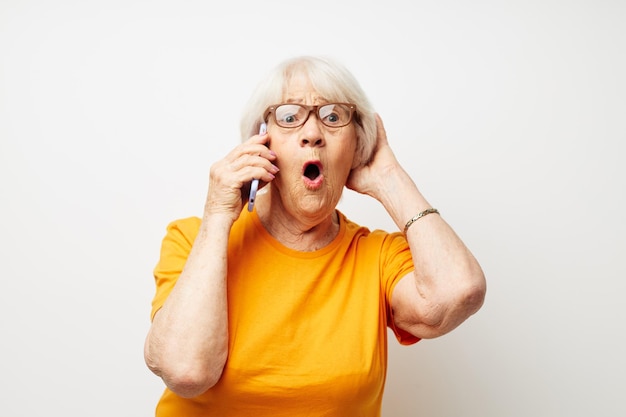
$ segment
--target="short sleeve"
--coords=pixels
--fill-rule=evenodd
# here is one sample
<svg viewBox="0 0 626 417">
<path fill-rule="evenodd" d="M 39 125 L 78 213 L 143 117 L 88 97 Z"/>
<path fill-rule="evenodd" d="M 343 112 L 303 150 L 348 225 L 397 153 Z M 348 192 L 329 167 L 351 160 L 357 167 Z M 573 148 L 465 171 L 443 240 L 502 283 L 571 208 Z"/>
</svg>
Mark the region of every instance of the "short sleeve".
<svg viewBox="0 0 626 417">
<path fill-rule="evenodd" d="M 154 269 L 154 276 L 156 287 L 156 293 L 152 302 L 151 320 L 162 306 L 174 287 L 184 267 L 198 232 L 201 220 L 195 216 L 170 222 L 166 229 L 166 234 L 162 241 L 159 261 Z"/>
<path fill-rule="evenodd" d="M 409 246 L 404 236 L 400 232 L 395 232 L 387 235 L 383 242 L 383 246 L 381 250 L 381 269 L 382 283 L 385 295 L 387 319 L 387 325 L 394 333 L 400 344 L 407 345 L 414 344 L 421 339 L 396 326 L 391 305 L 392 294 L 398 282 L 407 274 L 414 270 L 414 266 Z"/>
</svg>

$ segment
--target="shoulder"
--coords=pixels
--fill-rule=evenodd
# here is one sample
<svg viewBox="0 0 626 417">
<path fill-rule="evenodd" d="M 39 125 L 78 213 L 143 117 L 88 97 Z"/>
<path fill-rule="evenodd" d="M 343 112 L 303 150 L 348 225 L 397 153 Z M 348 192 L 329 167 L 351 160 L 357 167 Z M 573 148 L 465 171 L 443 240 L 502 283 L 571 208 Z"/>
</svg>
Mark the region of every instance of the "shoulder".
<svg viewBox="0 0 626 417">
<path fill-rule="evenodd" d="M 362 243 L 370 245 L 376 245 L 391 248 L 395 247 L 400 248 L 408 248 L 408 244 L 404 235 L 399 232 L 391 232 L 379 229 L 372 230 L 369 228 L 358 224 L 350 219 L 338 210 L 341 223 L 345 224 L 346 236 L 352 240 L 357 239 Z"/>
<path fill-rule="evenodd" d="M 201 218 L 193 216 L 191 217 L 180 218 L 172 221 L 167 225 L 166 230 L 168 236 L 178 236 L 182 237 L 186 240 L 193 242 L 197 236 L 201 223 Z"/>
<path fill-rule="evenodd" d="M 171 257 L 186 257 L 188 253 L 191 249 L 198 233 L 202 219 L 195 217 L 188 217 L 174 220 L 168 223 L 166 227 L 166 232 L 161 243 L 161 261 Z"/>
<path fill-rule="evenodd" d="M 341 232 L 345 232 L 346 237 L 350 238 L 357 237 L 367 237 L 371 234 L 371 230 L 364 226 L 360 225 L 353 221 L 348 218 L 345 214 L 338 210 L 336 210 L 339 219 Z"/>
</svg>

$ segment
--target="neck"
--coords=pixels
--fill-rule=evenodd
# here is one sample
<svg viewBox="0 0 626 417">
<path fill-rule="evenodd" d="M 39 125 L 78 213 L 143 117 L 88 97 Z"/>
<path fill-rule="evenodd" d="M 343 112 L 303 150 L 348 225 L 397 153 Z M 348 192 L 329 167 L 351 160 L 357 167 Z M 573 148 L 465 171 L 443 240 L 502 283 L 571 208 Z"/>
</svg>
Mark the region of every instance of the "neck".
<svg viewBox="0 0 626 417">
<path fill-rule="evenodd" d="M 275 202 L 268 194 L 257 197 L 256 210 L 261 222 L 268 232 L 283 245 L 291 249 L 301 251 L 315 251 L 327 246 L 337 235 L 339 231 L 339 219 L 335 209 L 329 209 L 327 213 L 319 213 L 309 216 L 294 214 L 290 212 L 279 202 Z"/>
</svg>

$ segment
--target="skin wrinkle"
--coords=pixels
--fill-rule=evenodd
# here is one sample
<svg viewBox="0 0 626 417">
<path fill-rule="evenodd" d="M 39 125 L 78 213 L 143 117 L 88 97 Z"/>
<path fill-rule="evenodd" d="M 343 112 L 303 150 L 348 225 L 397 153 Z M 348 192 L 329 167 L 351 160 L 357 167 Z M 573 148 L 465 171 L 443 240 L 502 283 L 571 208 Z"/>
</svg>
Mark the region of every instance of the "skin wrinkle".
<svg viewBox="0 0 626 417">
<path fill-rule="evenodd" d="M 413 299 L 411 313 L 402 318 L 397 317 L 399 323 L 409 329 L 418 329 L 423 338 L 436 337 L 451 330 L 459 325 L 469 316 L 479 309 L 483 302 L 484 291 L 475 286 L 460 286 L 449 283 L 457 281 L 448 279 L 438 286 L 431 285 L 440 277 L 446 275 L 443 266 L 450 264 L 456 265 L 456 271 L 471 271 L 476 268 L 468 260 L 473 258 L 468 249 L 464 248 L 466 256 L 460 259 L 454 256 L 450 251 L 438 250 L 436 256 L 443 261 L 433 267 L 427 268 L 421 263 L 415 263 L 415 267 L 413 284 L 417 297 Z M 437 217 L 425 217 L 413 226 L 418 226 L 414 231 L 418 232 L 424 240 L 420 243 L 422 248 L 441 248 L 436 239 L 437 233 L 423 233 L 419 229 L 428 226 L 428 222 L 434 225 L 440 222 Z M 472 273 L 483 275 L 479 267 Z M 428 275 L 417 271 L 430 270 Z M 417 251 L 422 250 L 418 246 Z M 465 295 L 459 298 L 459 294 Z"/>
<path fill-rule="evenodd" d="M 268 121 L 268 129 L 272 150 L 278 155 L 275 164 L 280 170 L 268 188 L 268 192 L 257 197 L 257 209 L 262 223 L 272 236 L 288 246 L 306 251 L 314 250 L 324 246 L 334 239 L 339 229 L 334 210 L 340 199 L 351 168 L 356 150 L 356 129 L 353 123 L 337 129 L 329 128 L 320 122 L 313 112 L 302 126 L 291 129 L 276 126 L 271 117 Z M 285 90 L 283 101 L 312 105 L 317 105 L 330 102 L 312 89 L 309 80 L 301 76 L 294 76 Z M 308 161 L 321 161 L 323 181 L 319 189 L 311 189 L 305 185 L 303 169 Z"/>
<path fill-rule="evenodd" d="M 339 228 L 337 209 L 344 187 L 369 196 L 380 202 L 400 231 L 414 214 L 431 207 L 408 174 L 399 164 L 388 143 L 382 120 L 371 109 L 362 113 L 369 141 L 373 118 L 376 126 L 376 148 L 368 164 L 355 166 L 359 128 L 355 121 L 337 130 L 326 128 L 313 112 L 302 126 L 294 129 L 279 128 L 270 116 L 267 135 L 253 134 L 225 157 L 211 166 L 205 210 L 197 235 L 180 276 L 155 316 L 146 343 L 146 360 L 172 391 L 182 396 L 196 396 L 211 388 L 220 378 L 229 353 L 229 314 L 227 300 L 229 233 L 245 206 L 244 185 L 255 177 L 263 181 L 255 209 L 259 219 L 269 234 L 282 244 L 297 251 L 314 251 L 328 245 L 337 235 Z M 416 272 L 397 277 L 389 302 L 397 328 L 419 338 L 433 338 L 449 332 L 481 307 L 486 289 L 482 270 L 471 254 L 441 216 L 433 214 L 421 219 L 408 230 L 407 237 Z M 312 105 L 331 101 L 338 96 L 330 92 L 328 100 L 312 88 L 311 82 L 301 73 L 295 72 L 283 91 L 282 99 Z M 303 175 L 303 165 L 312 160 L 320 160 L 324 178 L 316 189 Z M 362 108 L 369 109 L 366 99 Z M 254 114 L 264 111 L 260 107 Z M 397 249 L 405 248 L 401 242 Z"/>
</svg>

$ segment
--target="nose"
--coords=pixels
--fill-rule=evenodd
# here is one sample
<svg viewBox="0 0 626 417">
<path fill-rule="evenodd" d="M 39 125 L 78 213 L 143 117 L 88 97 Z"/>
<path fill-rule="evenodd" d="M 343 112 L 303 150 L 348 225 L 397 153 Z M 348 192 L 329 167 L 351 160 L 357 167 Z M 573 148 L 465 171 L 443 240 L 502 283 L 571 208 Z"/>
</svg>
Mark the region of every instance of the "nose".
<svg viewBox="0 0 626 417">
<path fill-rule="evenodd" d="M 321 124 L 316 115 L 315 112 L 311 112 L 308 118 L 302 127 L 301 133 L 301 137 L 300 142 L 301 146 L 323 146 L 325 142 L 320 124 Z"/>
</svg>

